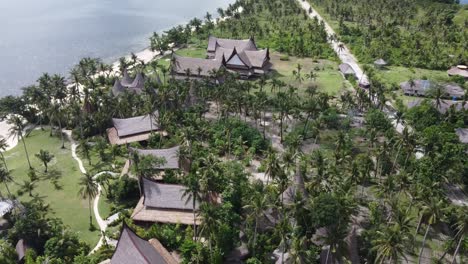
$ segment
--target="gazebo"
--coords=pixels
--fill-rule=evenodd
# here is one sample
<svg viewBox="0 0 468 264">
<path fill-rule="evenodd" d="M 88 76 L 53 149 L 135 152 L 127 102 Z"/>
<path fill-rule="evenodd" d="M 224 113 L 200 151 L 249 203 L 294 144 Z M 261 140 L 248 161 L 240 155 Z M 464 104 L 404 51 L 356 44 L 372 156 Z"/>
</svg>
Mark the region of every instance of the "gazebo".
<svg viewBox="0 0 468 264">
<path fill-rule="evenodd" d="M 377 68 L 383 68 L 387 66 L 389 64 L 383 59 L 381 58 L 375 61 L 374 62 L 374 66 Z"/>
</svg>

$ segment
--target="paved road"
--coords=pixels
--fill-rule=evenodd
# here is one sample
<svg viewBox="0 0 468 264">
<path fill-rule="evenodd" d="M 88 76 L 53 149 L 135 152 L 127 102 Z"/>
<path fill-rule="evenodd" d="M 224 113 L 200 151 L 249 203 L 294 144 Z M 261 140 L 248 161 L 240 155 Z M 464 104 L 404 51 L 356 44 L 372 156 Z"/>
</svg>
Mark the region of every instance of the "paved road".
<svg viewBox="0 0 468 264">
<path fill-rule="evenodd" d="M 368 78 L 364 73 L 364 72 L 359 65 L 358 61 L 355 57 L 350 51 L 347 46 L 340 42 L 336 40 L 335 36 L 337 36 L 336 32 L 332 29 L 330 25 L 326 22 L 318 12 L 312 8 L 310 4 L 306 1 L 298 0 L 298 1 L 304 10 L 308 12 L 311 8 L 313 12 L 309 14 L 309 18 L 316 18 L 320 21 L 324 21 L 325 29 L 328 35 L 328 39 L 330 44 L 342 62 L 350 65 L 353 69 L 356 74 L 356 78 L 362 83 L 369 83 Z"/>
</svg>

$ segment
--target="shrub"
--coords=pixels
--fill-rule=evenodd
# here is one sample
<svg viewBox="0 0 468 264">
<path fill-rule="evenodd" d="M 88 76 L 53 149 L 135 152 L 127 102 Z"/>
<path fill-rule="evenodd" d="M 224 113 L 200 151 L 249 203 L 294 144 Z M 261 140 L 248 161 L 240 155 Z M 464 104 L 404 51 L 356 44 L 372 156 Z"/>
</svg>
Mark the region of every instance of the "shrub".
<svg viewBox="0 0 468 264">
<path fill-rule="evenodd" d="M 289 56 L 287 55 L 281 55 L 280 58 L 281 61 L 289 61 Z"/>
<path fill-rule="evenodd" d="M 139 192 L 138 181 L 134 179 L 127 176 L 123 176 L 120 180 L 116 180 L 109 184 L 107 198 L 115 203 L 119 203 L 133 201 L 138 200 L 139 196 Z"/>
</svg>

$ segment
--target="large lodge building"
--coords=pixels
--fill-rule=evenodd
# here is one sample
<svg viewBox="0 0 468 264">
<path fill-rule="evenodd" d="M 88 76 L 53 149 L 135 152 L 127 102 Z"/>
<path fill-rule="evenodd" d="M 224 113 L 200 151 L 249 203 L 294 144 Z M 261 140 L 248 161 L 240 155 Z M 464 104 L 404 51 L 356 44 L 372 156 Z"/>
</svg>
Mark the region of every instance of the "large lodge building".
<svg viewBox="0 0 468 264">
<path fill-rule="evenodd" d="M 232 73 L 237 73 L 243 79 L 255 78 L 267 74 L 271 68 L 269 49 L 261 50 L 258 49 L 253 38 L 242 40 L 221 39 L 211 36 L 209 38 L 206 59 L 184 57 L 173 54 L 171 71 L 174 76 L 180 78 L 200 78 L 209 77 L 215 72 L 223 68 Z"/>
</svg>

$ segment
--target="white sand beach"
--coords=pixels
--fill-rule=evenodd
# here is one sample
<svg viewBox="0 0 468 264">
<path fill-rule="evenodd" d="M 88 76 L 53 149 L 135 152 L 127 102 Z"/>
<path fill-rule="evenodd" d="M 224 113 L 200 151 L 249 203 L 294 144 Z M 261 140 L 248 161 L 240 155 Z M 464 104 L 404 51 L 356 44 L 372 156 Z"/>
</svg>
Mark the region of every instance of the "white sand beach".
<svg viewBox="0 0 468 264">
<path fill-rule="evenodd" d="M 11 125 L 9 125 L 6 121 L 2 121 L 1 123 L 0 121 L 0 136 L 6 139 L 7 141 L 8 146 L 6 150 L 6 151 L 10 150 L 15 147 L 18 143 L 18 141 L 17 137 L 11 136 L 10 133 L 9 128 L 10 130 Z"/>
</svg>

